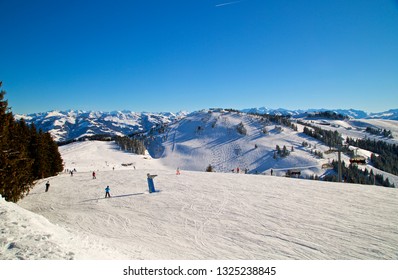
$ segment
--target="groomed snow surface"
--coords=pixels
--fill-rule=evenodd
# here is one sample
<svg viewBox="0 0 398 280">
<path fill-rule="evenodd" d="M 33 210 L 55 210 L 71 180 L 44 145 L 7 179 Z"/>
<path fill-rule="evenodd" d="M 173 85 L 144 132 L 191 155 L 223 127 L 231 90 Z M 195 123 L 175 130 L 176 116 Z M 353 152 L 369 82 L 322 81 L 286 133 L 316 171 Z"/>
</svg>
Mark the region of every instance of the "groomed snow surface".
<svg viewBox="0 0 398 280">
<path fill-rule="evenodd" d="M 77 170 L 72 177 L 68 172 L 40 181 L 27 197 L 15 204 L 0 200 L 0 259 L 6 260 L 17 259 L 143 259 L 147 260 L 184 259 L 190 260 L 227 259 L 301 259 L 305 260 L 354 259 L 398 259 L 398 190 L 371 186 L 331 183 L 263 175 L 227 173 L 210 173 L 181 170 L 181 175 L 176 175 L 175 170 L 148 156 L 133 155 L 119 151 L 115 144 L 110 142 L 82 142 L 60 147 L 66 168 Z M 149 194 L 146 179 L 146 173 L 159 175 L 154 179 L 157 192 Z M 111 198 L 104 198 L 107 184 L 111 189 Z M 51 185 L 48 193 L 44 191 L 47 179 Z M 96 179 L 92 178 L 92 171 L 96 171 Z"/>
</svg>

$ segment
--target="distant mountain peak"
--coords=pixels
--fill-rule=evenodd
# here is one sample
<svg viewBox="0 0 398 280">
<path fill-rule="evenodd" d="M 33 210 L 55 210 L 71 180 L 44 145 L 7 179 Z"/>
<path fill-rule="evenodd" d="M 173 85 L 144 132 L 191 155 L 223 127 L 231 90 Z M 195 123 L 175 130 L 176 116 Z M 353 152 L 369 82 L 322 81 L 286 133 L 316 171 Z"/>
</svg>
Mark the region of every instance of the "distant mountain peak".
<svg viewBox="0 0 398 280">
<path fill-rule="evenodd" d="M 95 111 L 70 110 L 64 111 L 52 110 L 47 112 L 24 115 L 15 115 L 16 119 L 24 118 L 29 123 L 34 123 L 37 128 L 52 134 L 55 140 L 61 142 L 83 137 L 99 134 L 126 135 L 139 131 L 145 131 L 159 124 L 170 123 L 186 115 L 183 112 L 175 113 L 168 112 L 164 113 L 153 113 L 145 112 L 139 113 L 125 110 L 121 111 L 113 111 L 109 112 Z"/>
</svg>

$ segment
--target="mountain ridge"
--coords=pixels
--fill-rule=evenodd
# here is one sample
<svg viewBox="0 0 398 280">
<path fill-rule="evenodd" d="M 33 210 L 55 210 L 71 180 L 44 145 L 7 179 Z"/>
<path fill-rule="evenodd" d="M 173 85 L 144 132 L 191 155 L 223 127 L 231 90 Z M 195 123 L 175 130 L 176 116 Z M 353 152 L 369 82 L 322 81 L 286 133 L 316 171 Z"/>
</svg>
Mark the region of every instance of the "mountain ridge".
<svg viewBox="0 0 398 280">
<path fill-rule="evenodd" d="M 390 109 L 383 112 L 369 113 L 365 111 L 351 108 L 349 109 L 323 109 L 325 108 L 317 109 L 311 109 L 303 110 L 301 109 L 293 110 L 281 108 L 275 109 L 263 107 L 253 108 L 240 110 L 243 112 L 250 113 L 270 114 L 275 115 L 290 115 L 294 117 L 297 116 L 302 116 L 308 113 L 321 112 L 329 111 L 356 119 L 383 119 L 398 120 L 398 109 Z"/>
<path fill-rule="evenodd" d="M 187 116 L 189 112 L 181 111 L 176 113 L 168 112 L 155 113 L 145 112 L 135 112 L 127 110 L 106 112 L 104 111 L 64 110 L 66 111 L 52 110 L 52 111 L 28 114 L 15 114 L 16 119 L 23 119 L 29 124 L 33 123 L 38 129 L 51 133 L 56 141 L 61 142 L 99 134 L 122 135 L 127 135 L 138 132 L 145 132 L 158 125 L 170 124 Z M 295 118 L 305 117 L 314 112 L 330 111 L 347 116 L 354 119 L 373 119 L 398 120 L 398 109 L 391 109 L 387 111 L 378 113 L 366 113 L 365 111 L 353 109 L 338 109 L 332 110 L 326 109 L 290 110 L 281 108 L 277 109 L 271 109 L 264 107 L 236 110 L 245 113 L 253 113 L 277 115 L 289 115 Z M 205 109 L 192 112 L 193 113 L 208 110 Z M 224 110 L 222 109 L 208 109 L 210 110 Z"/>
<path fill-rule="evenodd" d="M 54 110 L 48 112 L 24 115 L 15 115 L 15 119 L 24 119 L 29 124 L 33 123 L 37 128 L 52 134 L 55 140 L 60 142 L 90 136 L 101 134 L 122 135 L 127 135 L 136 132 L 144 132 L 156 125 L 168 123 L 172 122 L 184 116 L 185 112 L 173 113 L 150 113 L 144 112 L 138 113 L 126 110 L 122 111 L 113 111 L 109 112 L 97 111 L 88 111 L 76 110 L 60 111 Z"/>
</svg>

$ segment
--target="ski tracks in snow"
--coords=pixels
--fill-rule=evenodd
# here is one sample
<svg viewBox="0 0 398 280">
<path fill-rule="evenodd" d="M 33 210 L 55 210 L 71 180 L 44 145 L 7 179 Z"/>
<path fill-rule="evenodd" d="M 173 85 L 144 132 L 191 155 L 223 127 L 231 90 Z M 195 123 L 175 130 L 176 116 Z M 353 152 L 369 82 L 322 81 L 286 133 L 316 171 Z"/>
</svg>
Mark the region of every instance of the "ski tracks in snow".
<svg viewBox="0 0 398 280">
<path fill-rule="evenodd" d="M 154 168 L 131 170 L 99 171 L 96 180 L 91 179 L 90 172 L 78 173 L 73 177 L 61 175 L 50 179 L 51 187 L 48 193 L 44 193 L 44 186 L 38 186 L 19 204 L 46 217 L 52 224 L 58 224 L 68 231 L 83 239 L 85 248 L 94 244 L 94 249 L 106 252 L 109 256 L 102 254 L 99 258 L 117 258 L 116 255 L 125 259 L 396 259 L 398 242 L 397 195 L 396 190 L 370 186 L 331 183 L 267 176 L 197 172 L 181 170 L 181 175 L 175 175 L 175 169 L 162 169 L 151 160 Z M 148 194 L 146 178 L 147 173 L 156 174 L 155 187 L 159 192 Z M 104 188 L 109 183 L 112 197 L 104 200 Z M 101 248 L 111 248 L 115 252 L 109 251 Z M 106 245 L 98 245 L 94 240 Z"/>
<path fill-rule="evenodd" d="M 195 245 L 194 246 L 199 255 L 205 256 L 205 258 L 213 258 L 218 255 L 214 251 L 211 239 L 212 235 L 214 232 L 214 224 L 218 224 L 218 219 L 223 212 L 226 206 L 230 201 L 230 191 L 226 187 L 216 188 L 217 192 L 214 196 L 214 199 L 208 200 L 208 194 L 202 194 L 195 191 L 189 197 L 181 198 L 178 202 L 182 204 L 181 210 L 180 210 L 184 228 L 187 238 L 193 240 Z"/>
</svg>

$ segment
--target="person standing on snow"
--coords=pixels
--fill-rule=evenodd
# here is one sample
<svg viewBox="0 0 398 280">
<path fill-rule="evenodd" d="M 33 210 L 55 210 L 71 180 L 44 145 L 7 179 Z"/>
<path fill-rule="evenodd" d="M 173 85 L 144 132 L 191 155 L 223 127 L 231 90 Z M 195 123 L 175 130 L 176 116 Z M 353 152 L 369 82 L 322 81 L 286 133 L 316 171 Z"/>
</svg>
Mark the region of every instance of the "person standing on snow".
<svg viewBox="0 0 398 280">
<path fill-rule="evenodd" d="M 49 181 L 47 181 L 46 185 L 45 183 L 46 189 L 45 187 L 45 192 L 48 192 L 50 185 Z"/>
<path fill-rule="evenodd" d="M 105 198 L 110 197 L 108 198 L 112 197 L 110 195 L 110 188 L 108 185 L 105 189 Z"/>
<path fill-rule="evenodd" d="M 93 170 L 92 177 L 93 175 L 93 179 L 96 179 L 96 174 Z"/>
</svg>

